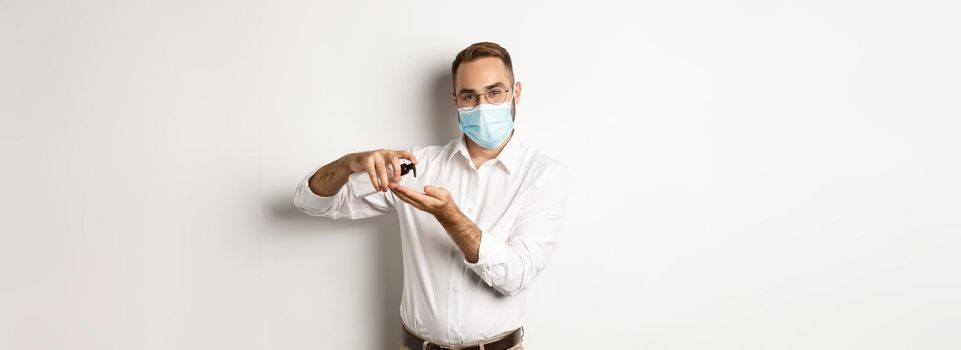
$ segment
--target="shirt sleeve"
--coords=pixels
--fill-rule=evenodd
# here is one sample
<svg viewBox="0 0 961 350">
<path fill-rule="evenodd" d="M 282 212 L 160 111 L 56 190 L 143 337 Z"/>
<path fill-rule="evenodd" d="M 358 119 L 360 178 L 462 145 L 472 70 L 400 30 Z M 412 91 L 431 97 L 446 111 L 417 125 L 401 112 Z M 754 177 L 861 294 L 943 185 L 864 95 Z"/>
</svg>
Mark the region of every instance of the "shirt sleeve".
<svg viewBox="0 0 961 350">
<path fill-rule="evenodd" d="M 349 182 L 355 181 L 355 176 L 369 176 L 365 173 L 356 173 L 350 176 L 347 183 L 331 196 L 321 196 L 314 193 L 310 188 L 308 183 L 310 178 L 319 167 L 302 178 L 295 191 L 294 200 L 294 205 L 306 214 L 334 219 L 346 218 L 351 219 L 360 219 L 384 214 L 395 210 L 395 200 L 391 192 L 379 192 L 357 199 Z"/>
<path fill-rule="evenodd" d="M 569 188 L 569 174 L 565 165 L 559 163 L 543 173 L 536 182 L 531 196 L 521 210 L 505 241 L 493 237 L 486 231 L 482 229 L 477 263 L 471 263 L 464 259 L 465 264 L 472 270 L 487 284 L 502 294 L 512 296 L 526 289 L 534 279 L 548 264 L 560 240 L 562 225 L 566 213 Z"/>
</svg>

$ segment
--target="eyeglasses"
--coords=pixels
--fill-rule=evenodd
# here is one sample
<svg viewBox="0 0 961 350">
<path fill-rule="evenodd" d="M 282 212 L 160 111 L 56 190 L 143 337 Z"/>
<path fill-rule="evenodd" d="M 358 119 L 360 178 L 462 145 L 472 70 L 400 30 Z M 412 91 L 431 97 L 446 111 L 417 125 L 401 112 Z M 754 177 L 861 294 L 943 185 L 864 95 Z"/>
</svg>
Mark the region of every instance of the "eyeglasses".
<svg viewBox="0 0 961 350">
<path fill-rule="evenodd" d="M 482 95 L 467 92 L 459 94 L 455 99 L 456 106 L 463 110 L 471 110 L 480 104 L 480 97 L 484 96 L 488 103 L 496 105 L 504 103 L 508 97 L 508 93 L 512 90 L 499 87 L 495 87 L 488 90 Z"/>
</svg>

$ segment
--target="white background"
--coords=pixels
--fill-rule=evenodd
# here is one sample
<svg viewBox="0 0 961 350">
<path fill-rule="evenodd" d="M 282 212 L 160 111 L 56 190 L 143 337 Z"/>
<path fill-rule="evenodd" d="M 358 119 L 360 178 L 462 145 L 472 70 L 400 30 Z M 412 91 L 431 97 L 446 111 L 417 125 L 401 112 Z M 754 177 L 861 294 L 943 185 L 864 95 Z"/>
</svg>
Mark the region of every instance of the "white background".
<svg viewBox="0 0 961 350">
<path fill-rule="evenodd" d="M 443 143 L 457 135 L 455 114 L 449 103 L 449 64 L 458 50 L 476 41 L 496 41 L 514 55 L 516 76 L 525 85 L 516 128 L 529 142 L 572 166 L 573 187 L 565 238 L 551 264 L 532 288 L 526 342 L 529 349 L 944 349 L 961 347 L 961 215 L 961 83 L 960 8 L 948 1 L 739 1 L 577 2 L 335 1 L 0 1 L 0 235 L 0 349 L 395 349 L 399 330 L 400 250 L 396 215 L 350 222 L 308 217 L 292 206 L 293 187 L 307 172 L 348 152 Z"/>
</svg>

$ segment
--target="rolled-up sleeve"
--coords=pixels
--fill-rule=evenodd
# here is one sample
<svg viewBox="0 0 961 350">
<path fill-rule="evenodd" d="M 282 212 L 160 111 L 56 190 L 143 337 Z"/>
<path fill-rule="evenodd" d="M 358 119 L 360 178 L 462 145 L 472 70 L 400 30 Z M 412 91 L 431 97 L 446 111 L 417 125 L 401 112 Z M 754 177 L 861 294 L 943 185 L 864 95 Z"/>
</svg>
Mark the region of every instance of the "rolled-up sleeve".
<svg viewBox="0 0 961 350">
<path fill-rule="evenodd" d="M 465 264 L 472 270 L 487 284 L 504 295 L 515 295 L 527 288 L 534 279 L 547 265 L 560 241 L 563 221 L 566 214 L 569 189 L 569 173 L 564 163 L 557 163 L 545 170 L 535 183 L 531 196 L 527 201 L 506 236 L 506 241 L 494 237 L 503 235 L 492 235 L 482 229 L 477 263 L 471 263 L 464 259 Z"/>
<path fill-rule="evenodd" d="M 319 216 L 334 219 L 346 218 L 351 219 L 360 219 L 384 214 L 394 210 L 394 199 L 391 192 L 379 192 L 360 198 L 356 198 L 349 183 L 356 181 L 356 176 L 369 176 L 365 173 L 355 173 L 348 178 L 348 183 L 343 186 L 333 196 L 319 196 L 309 188 L 309 179 L 316 171 L 319 166 L 302 178 L 295 191 L 294 200 L 294 205 L 303 212 L 312 216 Z"/>
</svg>

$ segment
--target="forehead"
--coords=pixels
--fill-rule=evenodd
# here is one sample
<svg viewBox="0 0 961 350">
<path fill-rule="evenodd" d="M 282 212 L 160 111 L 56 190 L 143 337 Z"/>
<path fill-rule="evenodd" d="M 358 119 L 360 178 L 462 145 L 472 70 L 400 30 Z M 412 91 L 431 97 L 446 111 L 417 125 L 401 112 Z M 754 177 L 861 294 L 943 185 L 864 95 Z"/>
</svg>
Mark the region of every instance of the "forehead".
<svg viewBox="0 0 961 350">
<path fill-rule="evenodd" d="M 502 60 L 496 57 L 484 57 L 473 61 L 462 64 L 458 67 L 457 74 L 455 78 L 455 91 L 462 88 L 473 89 L 481 89 L 487 86 L 501 81 L 505 86 L 510 86 L 510 74 Z"/>
</svg>

